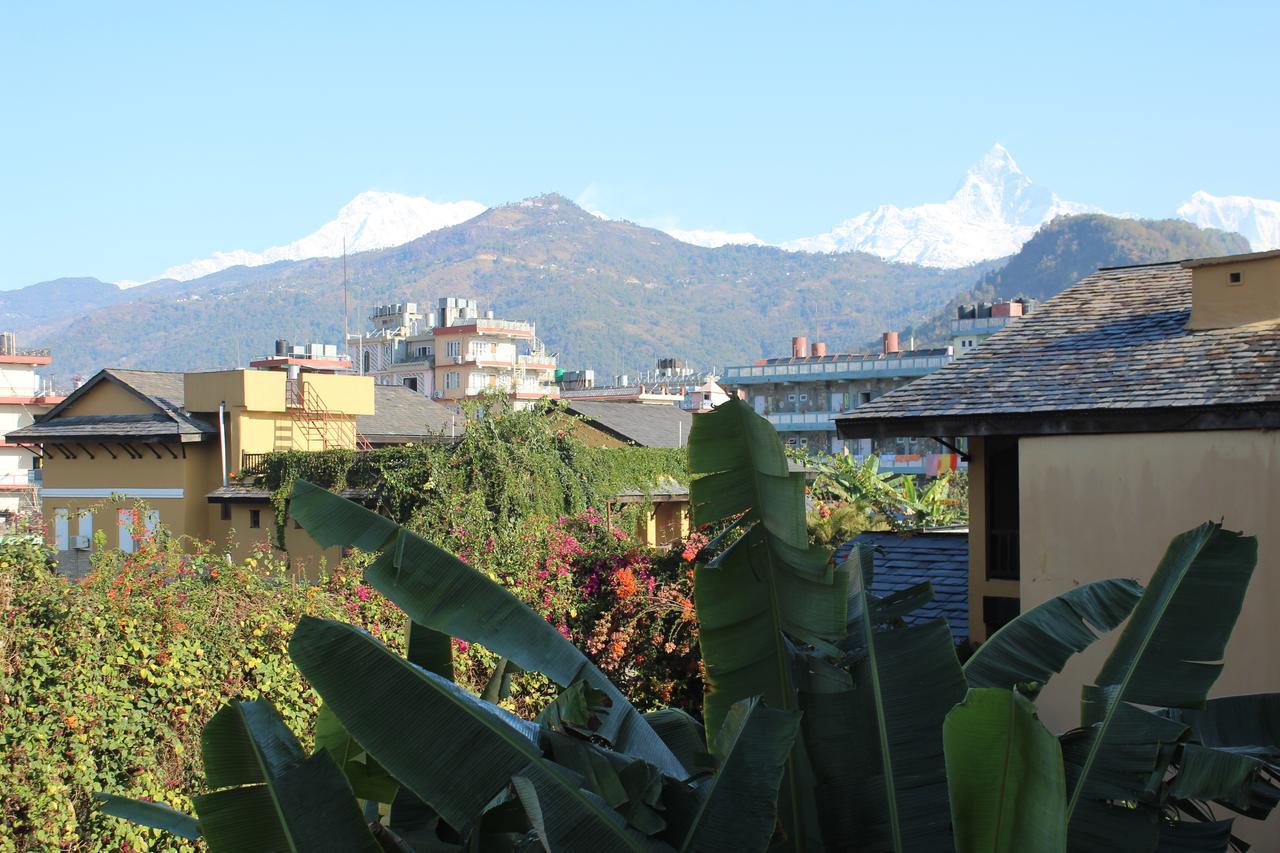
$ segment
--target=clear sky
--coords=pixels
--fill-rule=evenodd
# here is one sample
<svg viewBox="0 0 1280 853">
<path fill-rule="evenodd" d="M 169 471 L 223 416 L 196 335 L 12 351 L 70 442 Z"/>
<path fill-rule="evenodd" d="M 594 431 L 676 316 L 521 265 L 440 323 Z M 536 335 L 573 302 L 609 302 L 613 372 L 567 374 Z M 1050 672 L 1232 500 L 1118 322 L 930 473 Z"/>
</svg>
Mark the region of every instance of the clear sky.
<svg viewBox="0 0 1280 853">
<path fill-rule="evenodd" d="M 383 189 L 447 200 L 509 201 L 550 190 L 585 199 L 608 214 L 664 227 L 750 231 L 771 242 L 814 234 L 877 204 L 942 200 L 993 142 L 1003 142 L 1030 177 L 1068 199 L 1145 215 L 1168 215 L 1196 189 L 1280 199 L 1280 95 L 1275 38 L 1280 26 L 1280 2 L 1111 3 L 510 3 L 24 3 L 7 5 L 0 28 L 0 289 L 68 275 L 137 279 L 219 249 L 264 249 L 308 234 L 360 190 Z"/>
</svg>

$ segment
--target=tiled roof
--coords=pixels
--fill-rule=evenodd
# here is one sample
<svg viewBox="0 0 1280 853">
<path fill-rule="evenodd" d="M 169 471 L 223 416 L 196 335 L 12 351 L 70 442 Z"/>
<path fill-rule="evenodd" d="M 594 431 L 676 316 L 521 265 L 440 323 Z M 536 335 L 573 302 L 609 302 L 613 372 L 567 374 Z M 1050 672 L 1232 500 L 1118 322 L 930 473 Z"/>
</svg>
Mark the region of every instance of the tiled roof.
<svg viewBox="0 0 1280 853">
<path fill-rule="evenodd" d="M 187 413 L 184 407 L 184 377 L 182 373 L 112 369 L 104 369 L 87 381 L 57 406 L 26 427 L 10 432 L 7 437 L 32 441 L 106 437 L 143 438 L 186 437 L 190 439 L 216 434 L 216 427 Z M 121 385 L 153 404 L 158 411 L 153 414 L 87 415 L 65 416 L 61 413 L 101 381 L 110 381 Z"/>
<path fill-rule="evenodd" d="M 685 446 L 688 441 L 693 415 L 689 412 L 673 405 L 624 402 L 606 402 L 573 400 L 568 403 L 568 411 L 582 417 L 590 423 L 623 440 L 639 446 L 672 448 Z"/>
<path fill-rule="evenodd" d="M 874 548 L 874 567 L 871 593 L 883 597 L 926 581 L 932 584 L 935 599 L 904 619 L 910 624 L 941 617 L 946 619 L 956 643 L 967 642 L 969 634 L 968 615 L 968 537 L 966 532 L 921 532 L 906 534 L 887 532 L 865 532 L 837 549 L 835 558 L 838 563 L 846 559 L 856 544 L 867 544 Z"/>
<path fill-rule="evenodd" d="M 1041 419 L 1059 418 L 1058 432 L 1076 431 L 1061 415 L 1089 413 L 1112 422 L 1159 411 L 1171 417 L 1208 410 L 1223 416 L 1261 406 L 1280 406 L 1280 321 L 1209 330 L 1186 330 L 1191 306 L 1191 271 L 1178 263 L 1152 265 L 1101 270 L 1045 302 L 1039 310 L 1008 326 L 950 364 L 862 406 L 837 421 L 843 437 L 891 434 L 995 434 L 1001 417 L 1041 415 Z M 931 419 L 955 431 L 934 433 L 894 432 L 911 426 L 927 428 Z"/>
<path fill-rule="evenodd" d="M 447 437 L 463 429 L 464 419 L 445 406 L 424 395 L 399 385 L 376 385 L 375 390 L 375 414 L 357 417 L 357 430 L 373 444 L 402 443 L 440 437 Z"/>
</svg>

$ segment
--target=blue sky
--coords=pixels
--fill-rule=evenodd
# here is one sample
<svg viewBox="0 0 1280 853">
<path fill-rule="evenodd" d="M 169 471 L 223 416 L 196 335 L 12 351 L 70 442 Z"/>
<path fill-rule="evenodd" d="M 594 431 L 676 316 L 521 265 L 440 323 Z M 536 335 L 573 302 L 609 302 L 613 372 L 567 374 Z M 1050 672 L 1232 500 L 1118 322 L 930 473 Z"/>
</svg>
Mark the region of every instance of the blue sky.
<svg viewBox="0 0 1280 853">
<path fill-rule="evenodd" d="M 0 188 L 1 290 L 70 274 L 135 279 L 219 249 L 261 249 L 306 235 L 366 188 L 496 204 L 550 190 L 589 200 L 608 214 L 667 227 L 751 231 L 770 242 L 810 235 L 877 204 L 942 200 L 993 142 L 1003 142 L 1031 178 L 1070 199 L 1145 215 L 1167 215 L 1195 189 L 1280 199 L 1280 114 L 1273 41 L 1280 19 L 1279 3 L 819 4 L 623 4 L 220 4 L 11 4 L 0 29 Z"/>
</svg>

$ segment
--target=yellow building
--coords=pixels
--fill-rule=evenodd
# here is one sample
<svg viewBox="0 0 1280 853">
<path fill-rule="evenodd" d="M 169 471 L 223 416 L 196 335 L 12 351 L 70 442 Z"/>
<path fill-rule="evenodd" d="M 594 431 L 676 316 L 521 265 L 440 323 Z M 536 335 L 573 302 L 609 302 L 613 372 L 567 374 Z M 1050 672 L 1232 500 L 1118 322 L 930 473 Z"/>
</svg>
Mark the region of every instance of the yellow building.
<svg viewBox="0 0 1280 853">
<path fill-rule="evenodd" d="M 346 364 L 285 356 L 254 363 L 262 368 L 186 373 L 107 369 L 99 372 L 34 424 L 10 433 L 9 440 L 40 450 L 44 458 L 43 512 L 64 573 L 77 577 L 88 570 L 95 530 L 105 532 L 108 546 L 131 550 L 135 545 L 126 521 L 136 501 L 145 501 L 150 510 L 143 521 L 147 529 L 162 524 L 175 535 L 223 541 L 235 530 L 235 557 L 259 542 L 271 541 L 275 520 L 266 495 L 239 488 L 230 476 L 266 452 L 360 447 L 423 440 L 446 432 L 451 412 L 404 388 L 376 388 L 370 378 L 335 372 Z M 291 527 L 285 535 L 290 556 L 314 563 L 321 554 L 304 532 Z"/>
<path fill-rule="evenodd" d="M 1214 695 L 1280 691 L 1280 628 L 1273 613 L 1280 598 L 1280 383 L 1280 251 L 1181 262 L 1100 270 L 1045 303 L 1040 310 L 992 337 L 963 358 L 840 419 L 839 432 L 846 438 L 903 435 L 968 435 L 970 491 L 970 627 L 973 640 L 982 640 L 1015 614 L 1085 582 L 1118 576 L 1148 580 L 1173 536 L 1211 519 L 1259 538 L 1259 559 Z M 1119 633 L 1114 632 L 1074 658 L 1039 700 L 1040 716 L 1056 731 L 1078 724 L 1080 690 L 1097 672 Z"/>
</svg>

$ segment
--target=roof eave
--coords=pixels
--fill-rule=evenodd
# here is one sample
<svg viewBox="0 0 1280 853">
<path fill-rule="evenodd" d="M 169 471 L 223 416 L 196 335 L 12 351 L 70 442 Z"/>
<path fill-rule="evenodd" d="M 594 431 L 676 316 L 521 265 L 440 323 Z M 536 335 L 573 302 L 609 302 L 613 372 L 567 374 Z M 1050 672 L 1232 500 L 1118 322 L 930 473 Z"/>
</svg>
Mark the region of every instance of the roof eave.
<svg viewBox="0 0 1280 853">
<path fill-rule="evenodd" d="M 934 436 L 1013 436 L 1269 429 L 1280 429 L 1280 402 L 1273 403 L 1182 407 L 1009 412 L 996 412 L 956 415 L 862 417 L 837 419 L 837 434 L 841 439 L 884 438 L 908 435 L 921 437 Z"/>
</svg>

